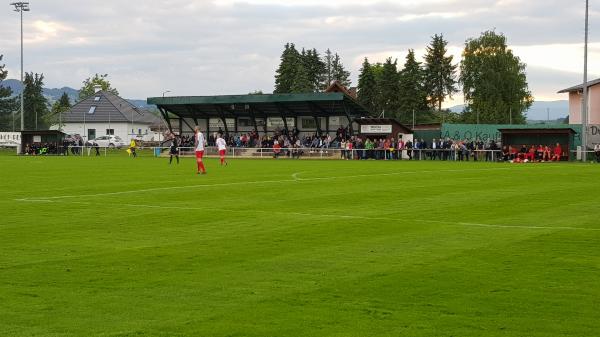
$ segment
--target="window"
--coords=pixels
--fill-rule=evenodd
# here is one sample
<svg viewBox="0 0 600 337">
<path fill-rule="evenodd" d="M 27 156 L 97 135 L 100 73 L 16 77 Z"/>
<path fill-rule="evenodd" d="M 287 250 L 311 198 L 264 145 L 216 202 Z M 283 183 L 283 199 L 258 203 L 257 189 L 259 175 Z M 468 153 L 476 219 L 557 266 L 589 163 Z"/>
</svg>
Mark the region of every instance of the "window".
<svg viewBox="0 0 600 337">
<path fill-rule="evenodd" d="M 106 129 L 106 135 L 114 135 L 114 129 Z"/>
<path fill-rule="evenodd" d="M 316 123 L 315 119 L 311 118 L 302 118 L 302 129 L 316 129 Z"/>
<path fill-rule="evenodd" d="M 88 114 L 94 114 L 96 109 L 96 106 L 91 106 L 88 112 Z"/>
<path fill-rule="evenodd" d="M 94 99 L 94 101 L 97 101 L 95 102 L 100 101 L 101 96 L 100 98 L 100 96 L 96 96 Z"/>
<path fill-rule="evenodd" d="M 242 127 L 246 127 L 253 126 L 251 119 L 247 118 L 239 118 L 238 121 L 238 126 Z"/>
</svg>

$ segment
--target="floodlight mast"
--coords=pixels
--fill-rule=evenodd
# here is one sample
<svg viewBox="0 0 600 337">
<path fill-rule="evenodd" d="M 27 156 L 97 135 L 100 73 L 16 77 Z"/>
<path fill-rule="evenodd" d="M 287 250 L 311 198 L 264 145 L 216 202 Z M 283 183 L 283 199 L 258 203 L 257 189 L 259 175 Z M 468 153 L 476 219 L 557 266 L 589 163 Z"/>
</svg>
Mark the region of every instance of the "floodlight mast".
<svg viewBox="0 0 600 337">
<path fill-rule="evenodd" d="M 21 24 L 20 29 L 21 27 L 21 81 L 22 89 L 20 97 L 21 125 L 21 131 L 25 130 L 24 129 L 24 91 L 25 87 L 23 79 L 24 75 L 23 66 L 23 12 L 27 12 L 30 11 L 29 2 L 14 2 L 9 5 L 14 6 L 14 11 L 20 13 Z"/>
<path fill-rule="evenodd" d="M 587 146 L 588 114 L 589 116 L 588 105 L 589 94 L 588 87 L 588 50 L 589 28 L 589 0 L 586 0 L 585 17 L 585 31 L 584 54 L 584 65 L 583 84 L 582 88 L 583 94 L 583 98 L 581 115 L 582 123 L 582 156 L 581 158 L 583 162 L 587 162 Z"/>
</svg>

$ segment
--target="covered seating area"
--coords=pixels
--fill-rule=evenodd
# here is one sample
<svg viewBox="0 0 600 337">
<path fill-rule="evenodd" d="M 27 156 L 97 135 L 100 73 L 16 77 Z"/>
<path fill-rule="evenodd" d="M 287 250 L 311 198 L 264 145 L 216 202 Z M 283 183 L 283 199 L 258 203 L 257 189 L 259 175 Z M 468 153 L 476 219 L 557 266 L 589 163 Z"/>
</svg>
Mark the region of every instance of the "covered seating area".
<svg viewBox="0 0 600 337">
<path fill-rule="evenodd" d="M 353 120 L 358 117 L 366 116 L 370 113 L 345 92 L 324 92 L 322 93 L 287 94 L 264 94 L 205 96 L 165 97 L 151 97 L 147 99 L 147 103 L 156 105 L 161 113 L 171 132 L 182 135 L 192 133 L 195 126 L 199 126 L 202 131 L 208 134 L 213 132 L 222 131 L 225 135 L 252 132 L 259 134 L 265 134 L 279 130 L 294 130 L 300 133 L 308 133 L 320 135 L 325 135 L 334 133 L 341 128 L 347 129 L 350 134 L 354 133 Z"/>
<path fill-rule="evenodd" d="M 522 147 L 541 146 L 548 146 L 554 148 L 558 143 L 562 149 L 561 160 L 566 161 L 574 159 L 570 152 L 574 150 L 574 139 L 576 131 L 571 128 L 517 128 L 515 129 L 499 129 L 501 136 L 503 146 L 514 147 Z"/>
</svg>

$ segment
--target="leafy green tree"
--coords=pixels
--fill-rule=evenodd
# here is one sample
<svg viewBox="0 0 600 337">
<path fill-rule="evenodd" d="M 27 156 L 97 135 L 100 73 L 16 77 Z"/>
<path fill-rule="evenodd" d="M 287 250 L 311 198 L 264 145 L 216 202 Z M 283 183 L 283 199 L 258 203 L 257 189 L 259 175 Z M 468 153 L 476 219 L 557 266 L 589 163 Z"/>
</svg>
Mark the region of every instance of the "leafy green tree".
<svg viewBox="0 0 600 337">
<path fill-rule="evenodd" d="M 50 126 L 57 125 L 59 129 L 62 129 L 62 126 L 64 126 L 62 115 L 66 112 L 70 110 L 71 104 L 69 97 L 66 93 L 63 93 L 58 101 L 54 102 L 52 106 L 49 114 L 45 115 L 44 120 L 45 124 Z"/>
<path fill-rule="evenodd" d="M 526 122 L 525 112 L 533 102 L 533 98 L 529 89 L 526 76 L 526 66 L 507 46 L 507 38 L 502 34 L 498 34 L 494 31 L 485 31 L 477 38 L 467 40 L 465 46 L 461 63 L 460 83 L 462 84 L 464 97 L 467 104 L 463 117 L 465 122 L 473 122 L 494 124 L 499 123 L 508 123 L 521 124 Z"/>
<path fill-rule="evenodd" d="M 360 71 L 358 82 L 358 99 L 359 103 L 363 105 L 371 114 L 375 114 L 376 111 L 378 91 L 377 78 L 374 69 L 369 62 L 366 57 L 363 62 L 362 67 Z"/>
<path fill-rule="evenodd" d="M 0 131 L 12 131 L 13 127 L 13 120 L 12 120 L 14 111 L 17 109 L 17 99 L 12 97 L 12 92 L 11 88 L 2 86 L 2 81 L 4 81 L 8 75 L 8 72 L 5 68 L 5 64 L 0 64 Z M 0 55 L 0 62 L 2 61 L 3 55 Z"/>
<path fill-rule="evenodd" d="M 444 39 L 442 34 L 432 36 L 431 44 L 427 48 L 427 53 L 425 56 L 425 86 L 427 93 L 430 107 L 435 108 L 440 112 L 443 103 L 447 97 L 452 97 L 452 95 L 458 91 L 457 86 L 456 73 L 457 65 L 452 63 L 453 59 L 452 55 L 447 56 L 447 46 L 448 42 Z"/>
<path fill-rule="evenodd" d="M 95 91 L 95 86 L 99 85 L 103 91 L 111 92 L 116 95 L 120 95 L 119 94 L 118 90 L 112 87 L 110 82 L 108 79 L 108 74 L 100 75 L 96 73 L 93 77 L 89 77 L 83 81 L 83 85 L 79 91 L 79 99 L 80 101 L 90 96 L 94 95 Z"/>
<path fill-rule="evenodd" d="M 296 73 L 298 70 L 298 66 L 301 62 L 301 55 L 296 49 L 294 43 L 287 43 L 285 46 L 280 59 L 281 59 L 280 64 L 276 72 L 274 93 L 291 93 L 296 77 Z"/>
<path fill-rule="evenodd" d="M 420 63 L 416 61 L 414 50 L 410 49 L 405 61 L 404 68 L 400 73 L 400 77 L 399 86 L 400 86 L 398 102 L 399 110 L 398 119 L 403 123 L 412 123 L 414 111 L 416 121 L 421 122 L 429 119 L 429 111 L 427 105 L 427 95 L 424 84 L 425 78 L 425 74 Z"/>
<path fill-rule="evenodd" d="M 25 86 L 23 92 L 24 99 L 25 129 L 28 130 L 35 130 L 44 129 L 48 126 L 44 122 L 45 117 L 49 113 L 48 102 L 44 95 L 43 96 L 44 75 L 31 72 L 32 73 L 25 73 L 24 84 Z"/>
</svg>

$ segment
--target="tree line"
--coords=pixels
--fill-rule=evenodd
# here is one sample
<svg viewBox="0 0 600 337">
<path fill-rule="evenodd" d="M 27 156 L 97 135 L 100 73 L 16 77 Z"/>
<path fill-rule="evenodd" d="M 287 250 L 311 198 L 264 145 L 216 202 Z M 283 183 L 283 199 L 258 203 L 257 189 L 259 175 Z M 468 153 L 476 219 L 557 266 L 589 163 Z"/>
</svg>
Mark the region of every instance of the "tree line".
<svg viewBox="0 0 600 337">
<path fill-rule="evenodd" d="M 450 122 L 500 124 L 521 124 L 526 122 L 525 113 L 534 101 L 526 79 L 526 66 L 507 46 L 507 39 L 503 34 L 492 31 L 486 31 L 476 38 L 468 39 L 465 43 L 462 60 L 457 64 L 447 50 L 448 43 L 442 34 L 434 35 L 426 49 L 423 62 L 419 62 L 413 49 L 409 50 L 403 64 L 399 65 L 398 60 L 388 57 L 384 63 L 370 63 L 367 57 L 363 61 L 357 83 L 358 101 L 374 116 L 394 117 L 404 124 Z M 275 77 L 275 93 L 303 93 L 324 91 L 331 82 L 337 80 L 348 88 L 351 84 L 350 74 L 344 67 L 339 56 L 329 50 L 322 56 L 314 49 L 298 51 L 293 43 L 287 43 L 284 48 Z M 464 95 L 465 107 L 460 114 L 442 108 L 443 103 L 460 92 Z"/>
</svg>

